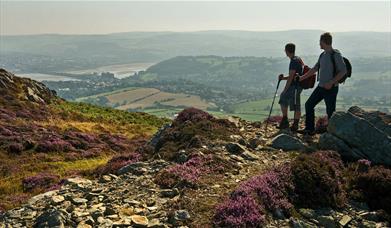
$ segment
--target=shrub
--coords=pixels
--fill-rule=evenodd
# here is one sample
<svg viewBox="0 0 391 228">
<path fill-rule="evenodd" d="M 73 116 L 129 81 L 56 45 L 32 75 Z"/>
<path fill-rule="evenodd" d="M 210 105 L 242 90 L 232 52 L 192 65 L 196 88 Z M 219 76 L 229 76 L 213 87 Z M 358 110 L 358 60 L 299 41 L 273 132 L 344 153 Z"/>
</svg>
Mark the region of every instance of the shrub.
<svg viewBox="0 0 391 228">
<path fill-rule="evenodd" d="M 49 138 L 38 143 L 36 150 L 38 152 L 64 152 L 69 151 L 74 149 L 71 144 L 64 140 L 55 136 L 53 136 Z"/>
<path fill-rule="evenodd" d="M 115 156 L 104 165 L 99 167 L 95 169 L 94 173 L 97 175 L 101 175 L 111 173 L 117 173 L 118 170 L 123 167 L 129 164 L 131 164 L 137 162 L 141 160 L 141 155 L 138 153 L 129 153 L 131 154 L 127 154 L 119 155 Z"/>
<path fill-rule="evenodd" d="M 246 195 L 255 194 L 264 207 L 268 210 L 274 213 L 278 211 L 284 212 L 285 214 L 289 214 L 289 209 L 293 208 L 289 198 L 292 194 L 294 189 L 290 172 L 290 168 L 287 164 L 278 168 L 279 169 L 272 170 L 260 175 L 253 177 L 241 184 L 239 188 L 232 193 L 233 196 L 238 195 Z"/>
<path fill-rule="evenodd" d="M 213 225 L 220 227 L 261 227 L 265 222 L 265 216 L 263 213 L 263 209 L 256 201 L 253 197 L 247 195 L 245 196 L 238 196 L 233 199 L 229 199 L 225 201 L 217 206 L 215 214 L 213 218 Z"/>
<path fill-rule="evenodd" d="M 10 143 L 12 144 L 8 145 L 8 150 L 7 148 L 8 153 L 13 154 L 20 154 L 23 150 L 24 148 L 22 144 L 20 143 Z"/>
<path fill-rule="evenodd" d="M 310 155 L 303 154 L 297 157 L 292 163 L 292 168 L 293 182 L 295 186 L 295 196 L 294 200 L 296 204 L 302 207 L 316 208 L 323 207 L 331 207 L 336 208 L 341 207 L 345 204 L 346 200 L 342 177 L 343 169 L 343 164 L 339 156 L 336 152 L 328 151 L 320 151 Z"/>
<path fill-rule="evenodd" d="M 182 164 L 177 164 L 162 170 L 158 174 L 155 178 L 155 182 L 160 185 L 167 188 L 188 186 L 189 187 L 195 187 L 202 176 L 212 173 L 220 173 L 224 171 L 226 166 L 230 164 L 224 164 L 217 156 L 209 155 L 197 155 L 192 156 L 189 160 Z"/>
<path fill-rule="evenodd" d="M 381 166 L 377 166 L 375 167 L 369 168 L 368 172 L 361 172 L 357 173 L 357 175 L 353 180 L 353 184 L 354 188 L 360 192 L 364 198 L 364 199 L 372 209 L 382 209 L 391 214 L 391 170 Z"/>
<path fill-rule="evenodd" d="M 194 108 L 190 107 L 192 108 L 187 108 L 180 112 L 174 121 L 175 124 L 183 123 L 187 121 L 194 122 L 194 123 L 205 120 L 211 120 L 215 119 L 213 116 L 206 112 L 199 109 Z"/>
<path fill-rule="evenodd" d="M 40 190 L 45 190 L 50 188 L 58 184 L 60 179 L 59 180 L 59 176 L 53 174 L 47 173 L 39 173 L 39 174 L 25 178 L 22 180 L 22 184 L 24 191 L 31 192 L 31 191 Z"/>
</svg>

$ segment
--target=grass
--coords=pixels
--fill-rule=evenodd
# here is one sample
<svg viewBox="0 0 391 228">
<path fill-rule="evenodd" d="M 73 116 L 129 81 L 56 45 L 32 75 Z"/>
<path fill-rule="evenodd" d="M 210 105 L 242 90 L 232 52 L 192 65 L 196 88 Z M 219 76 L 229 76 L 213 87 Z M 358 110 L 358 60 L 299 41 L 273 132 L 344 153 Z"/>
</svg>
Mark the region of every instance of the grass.
<svg viewBox="0 0 391 228">
<path fill-rule="evenodd" d="M 76 174 L 80 174 L 94 169 L 99 166 L 105 164 L 110 159 L 111 155 L 106 155 L 91 159 L 78 160 L 74 161 L 56 161 L 63 155 L 59 154 L 46 154 L 45 159 L 33 153 L 27 153 L 19 156 L 9 157 L 4 156 L 4 152 L 0 152 L 2 158 L 2 162 L 10 167 L 19 167 L 19 169 L 6 176 L 0 176 L 0 208 L 8 209 L 19 206 L 20 204 L 24 203 L 24 200 L 20 201 L 14 199 L 22 196 L 27 199 L 37 194 L 41 193 L 41 191 L 25 192 L 22 185 L 22 180 L 27 177 L 33 176 L 39 173 L 45 172 L 46 173 L 51 173 L 60 176 L 60 178 L 65 178 Z"/>
</svg>

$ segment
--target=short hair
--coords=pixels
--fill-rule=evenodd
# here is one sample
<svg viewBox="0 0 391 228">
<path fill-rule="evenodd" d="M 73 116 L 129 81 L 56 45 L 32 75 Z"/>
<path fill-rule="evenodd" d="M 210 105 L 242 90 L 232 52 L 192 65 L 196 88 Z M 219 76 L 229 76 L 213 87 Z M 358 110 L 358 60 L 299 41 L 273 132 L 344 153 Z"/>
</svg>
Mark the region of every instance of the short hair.
<svg viewBox="0 0 391 228">
<path fill-rule="evenodd" d="M 320 36 L 320 41 L 324 42 L 326 45 L 331 45 L 332 43 L 332 35 L 328 32 L 324 33 Z"/>
<path fill-rule="evenodd" d="M 285 50 L 290 53 L 293 53 L 294 55 L 295 51 L 295 44 L 291 43 L 289 43 L 285 45 Z"/>
</svg>

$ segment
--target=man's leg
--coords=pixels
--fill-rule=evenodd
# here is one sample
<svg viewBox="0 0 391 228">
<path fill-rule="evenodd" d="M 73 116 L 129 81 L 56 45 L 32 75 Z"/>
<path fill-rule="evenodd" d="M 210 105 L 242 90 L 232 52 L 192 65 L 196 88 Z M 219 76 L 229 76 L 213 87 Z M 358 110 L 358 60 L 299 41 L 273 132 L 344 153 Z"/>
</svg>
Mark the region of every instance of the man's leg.
<svg viewBox="0 0 391 228">
<path fill-rule="evenodd" d="M 330 119 L 332 115 L 336 108 L 336 102 L 338 91 L 338 87 L 333 87 L 333 88 L 327 91 L 326 92 L 324 96 L 325 106 L 326 104 L 326 110 L 328 117 L 328 119 Z"/>
<path fill-rule="evenodd" d="M 283 118 L 286 117 L 284 118 L 288 118 L 288 107 L 281 104 L 280 107 L 281 105 L 281 109 L 283 117 Z"/>
<path fill-rule="evenodd" d="M 283 115 L 282 119 L 278 127 L 280 129 L 285 129 L 289 127 L 288 114 L 288 106 L 283 105 L 285 104 L 280 104 L 282 113 Z"/>
<path fill-rule="evenodd" d="M 318 86 L 313 92 L 306 102 L 305 105 L 306 114 L 305 125 L 305 130 L 310 131 L 312 131 L 311 132 L 315 130 L 315 113 L 314 109 L 317 104 L 323 99 L 323 91 L 324 89 Z"/>
</svg>

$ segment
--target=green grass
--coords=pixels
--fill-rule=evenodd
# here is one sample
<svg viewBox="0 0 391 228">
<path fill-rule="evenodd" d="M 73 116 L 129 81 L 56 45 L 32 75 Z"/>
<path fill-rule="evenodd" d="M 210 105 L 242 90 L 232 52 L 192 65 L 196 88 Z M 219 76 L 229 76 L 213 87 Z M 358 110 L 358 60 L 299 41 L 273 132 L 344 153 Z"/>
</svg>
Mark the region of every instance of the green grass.
<svg viewBox="0 0 391 228">
<path fill-rule="evenodd" d="M 70 119 L 84 119 L 89 121 L 98 122 L 110 123 L 122 125 L 123 124 L 138 124 L 152 126 L 157 128 L 161 126 L 169 120 L 164 119 L 145 113 L 137 112 L 129 112 L 106 107 L 102 107 L 85 103 L 69 102 L 60 102 L 62 103 L 52 105 L 53 110 L 60 115 Z"/>
</svg>

